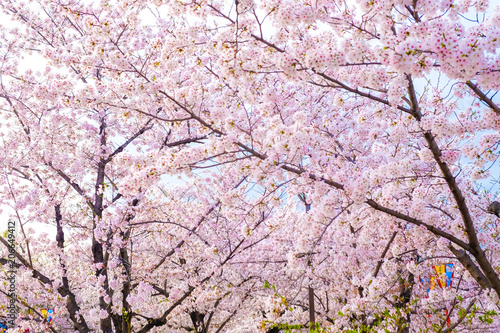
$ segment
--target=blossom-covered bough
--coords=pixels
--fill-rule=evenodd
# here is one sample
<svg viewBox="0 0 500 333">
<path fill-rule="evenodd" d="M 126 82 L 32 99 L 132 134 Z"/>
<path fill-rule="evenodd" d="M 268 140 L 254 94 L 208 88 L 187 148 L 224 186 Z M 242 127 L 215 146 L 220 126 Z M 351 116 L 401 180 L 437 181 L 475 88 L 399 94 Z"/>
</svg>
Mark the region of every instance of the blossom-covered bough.
<svg viewBox="0 0 500 333">
<path fill-rule="evenodd" d="M 495 197 L 483 180 L 495 177 L 500 111 L 495 96 L 500 80 L 500 42 L 499 11 L 486 1 L 134 1 L 105 1 L 89 4 L 72 1 L 12 1 L 2 2 L 3 13 L 18 22 L 2 29 L 2 112 L 5 117 L 2 147 L 2 201 L 12 206 L 20 224 L 27 225 L 19 237 L 19 305 L 22 310 L 41 308 L 40 292 L 49 292 L 56 314 L 51 330 L 122 332 L 238 332 L 277 331 L 286 327 L 308 327 L 309 289 L 314 291 L 316 324 L 329 331 L 478 331 L 498 331 L 499 271 L 498 217 L 486 210 Z M 423 281 L 445 262 L 455 265 L 452 287 L 428 289 Z M 29 220 L 55 226 L 56 239 L 28 233 Z M 31 54 L 44 68 L 32 68 L 20 58 Z"/>
</svg>

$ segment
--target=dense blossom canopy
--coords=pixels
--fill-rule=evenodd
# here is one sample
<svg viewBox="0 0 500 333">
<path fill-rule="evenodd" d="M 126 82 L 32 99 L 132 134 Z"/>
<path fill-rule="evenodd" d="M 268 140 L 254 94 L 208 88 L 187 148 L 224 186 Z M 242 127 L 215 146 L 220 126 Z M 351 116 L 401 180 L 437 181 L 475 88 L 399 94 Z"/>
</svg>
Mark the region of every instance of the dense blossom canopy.
<svg viewBox="0 0 500 333">
<path fill-rule="evenodd" d="M 49 329 L 55 332 L 277 332 L 287 327 L 309 330 L 312 294 L 317 329 L 329 332 L 402 332 L 499 331 L 500 253 L 498 212 L 489 206 L 495 196 L 487 182 L 496 178 L 500 122 L 500 111 L 495 94 L 500 88 L 500 9 L 486 0 L 235 0 L 139 0 L 135 1 L 7 0 L 0 2 L 0 105 L 1 109 L 0 152 L 0 200 L 18 227 L 16 239 L 16 295 L 0 290 L 3 305 L 14 299 L 19 311 L 14 326 L 39 330 L 47 326 L 42 309 L 55 309 Z M 5 233 L 0 252 L 3 277 L 13 268 Z M 452 263 L 453 277 L 446 280 L 435 271 Z"/>
</svg>

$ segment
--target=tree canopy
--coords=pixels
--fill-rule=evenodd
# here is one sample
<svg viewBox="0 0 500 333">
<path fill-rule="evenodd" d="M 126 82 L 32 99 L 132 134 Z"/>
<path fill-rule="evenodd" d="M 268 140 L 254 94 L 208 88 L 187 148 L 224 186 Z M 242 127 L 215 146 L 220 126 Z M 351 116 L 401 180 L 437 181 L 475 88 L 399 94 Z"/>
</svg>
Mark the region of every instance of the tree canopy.
<svg viewBox="0 0 500 333">
<path fill-rule="evenodd" d="M 302 331 L 333 332 L 404 332 L 499 331 L 500 279 L 499 210 L 495 201 L 498 166 L 500 115 L 496 94 L 500 85 L 500 9 L 486 0 L 358 0 L 354 1 L 324 0 L 175 0 L 151 1 L 8 0 L 0 2 L 0 115 L 0 199 L 10 220 L 17 224 L 15 260 L 10 259 L 7 233 L 0 240 L 1 276 L 16 272 L 16 293 L 9 294 L 7 284 L 0 292 L 3 305 L 14 301 L 19 311 L 12 328 L 66 332 L 268 332 Z M 47 323 L 46 309 L 55 310 L 51 322 Z"/>
</svg>

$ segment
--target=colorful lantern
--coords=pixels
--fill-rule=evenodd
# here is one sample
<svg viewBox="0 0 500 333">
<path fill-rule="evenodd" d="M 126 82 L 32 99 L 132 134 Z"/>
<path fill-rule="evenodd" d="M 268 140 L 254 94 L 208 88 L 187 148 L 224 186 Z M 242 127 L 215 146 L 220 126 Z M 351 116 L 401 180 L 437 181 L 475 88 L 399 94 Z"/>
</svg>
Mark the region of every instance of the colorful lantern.
<svg viewBox="0 0 500 333">
<path fill-rule="evenodd" d="M 451 288 L 452 284 L 452 280 L 454 275 L 453 264 L 449 263 L 450 264 L 445 264 L 433 267 L 436 272 L 436 276 L 424 277 L 420 277 L 421 282 L 427 287 L 427 298 L 429 293 L 429 292 L 437 286 L 443 289 L 446 288 Z M 451 319 L 447 318 L 447 326 L 450 327 L 450 320 Z M 448 318 L 448 311 L 446 308 L 446 315 Z"/>
<path fill-rule="evenodd" d="M 41 312 L 44 317 L 47 318 L 47 323 L 51 323 L 53 314 L 53 311 L 55 310 L 51 309 L 42 309 Z"/>
<path fill-rule="evenodd" d="M 454 274 L 453 269 L 453 264 L 444 264 L 446 265 L 434 266 L 434 267 L 436 271 L 437 275 L 436 274 L 437 281 L 440 287 L 444 289 L 445 288 L 450 288 L 452 285 L 452 279 Z"/>
</svg>

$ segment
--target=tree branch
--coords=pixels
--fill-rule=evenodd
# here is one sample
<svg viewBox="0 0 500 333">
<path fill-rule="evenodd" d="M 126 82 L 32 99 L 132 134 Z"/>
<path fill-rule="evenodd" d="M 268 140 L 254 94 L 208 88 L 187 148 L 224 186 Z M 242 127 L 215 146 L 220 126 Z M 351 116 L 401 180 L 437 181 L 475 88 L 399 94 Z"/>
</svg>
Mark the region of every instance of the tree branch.
<svg viewBox="0 0 500 333">
<path fill-rule="evenodd" d="M 81 333 L 86 333 L 90 331 L 84 318 L 80 313 L 77 320 L 77 314 L 80 309 L 77 304 L 75 296 L 69 288 L 67 288 L 63 285 L 57 289 L 58 293 L 63 297 L 68 296 L 69 300 L 67 304 L 67 308 L 70 314 L 70 317 L 74 316 L 72 319 L 75 328 Z M 30 266 L 26 259 L 25 259 L 16 251 L 13 249 L 15 255 L 24 266 L 30 269 L 32 273 L 32 277 L 45 284 L 51 287 L 54 281 L 49 278 L 37 270 Z M 11 248 L 7 241 L 2 237 L 0 237 L 0 242 L 6 246 L 9 251 Z M 2 259 L 0 261 L 3 265 Z"/>
<path fill-rule="evenodd" d="M 105 164 L 109 163 L 112 159 L 112 158 L 124 150 L 128 145 L 145 132 L 153 127 L 153 125 L 149 126 L 147 125 L 152 122 L 152 118 L 147 121 L 145 126 L 142 128 L 114 151 L 114 152 L 109 155 L 107 159 L 103 160 Z"/>
<path fill-rule="evenodd" d="M 473 92 L 477 95 L 479 99 L 485 102 L 495 113 L 500 114 L 500 109 L 498 105 L 496 104 L 489 98 L 474 84 L 470 81 L 467 81 L 466 84 L 469 88 L 471 88 Z"/>
<path fill-rule="evenodd" d="M 440 229 L 416 219 L 386 207 L 381 206 L 372 199 L 368 199 L 366 202 L 367 204 L 376 210 L 386 213 L 390 215 L 406 221 L 415 225 L 423 226 L 432 233 L 447 239 L 456 244 L 462 248 L 469 251 L 472 249 L 468 244 L 452 235 Z"/>
<path fill-rule="evenodd" d="M 448 247 L 455 256 L 459 261 L 467 270 L 483 289 L 491 289 L 492 286 L 484 274 L 468 255 L 462 250 L 456 248 L 450 244 Z"/>
<path fill-rule="evenodd" d="M 384 259 L 389 249 L 397 234 L 397 231 L 394 231 L 386 246 L 383 251 L 381 255 L 381 257 L 377 264 L 373 277 L 377 277 L 383 263 L 383 259 Z"/>
<path fill-rule="evenodd" d="M 441 158 L 441 151 L 431 131 L 425 131 L 424 137 L 443 176 L 452 194 L 462 218 L 463 223 L 469 240 L 469 248 L 464 247 L 449 238 L 446 238 L 468 251 L 474 256 L 489 282 L 500 297 L 500 280 L 480 245 L 474 226 L 473 220 L 470 214 L 465 198 L 452 173 L 447 164 Z M 407 75 L 408 85 L 408 90 L 412 105 L 412 113 L 418 121 L 421 121 L 422 115 L 416 97 L 416 91 L 414 87 L 411 75 Z"/>
<path fill-rule="evenodd" d="M 474 298 L 465 310 L 458 320 L 458 321 L 451 325 L 447 328 L 441 331 L 441 333 L 446 333 L 451 332 L 465 319 L 471 308 L 474 304 L 476 302 L 476 298 Z"/>
</svg>

